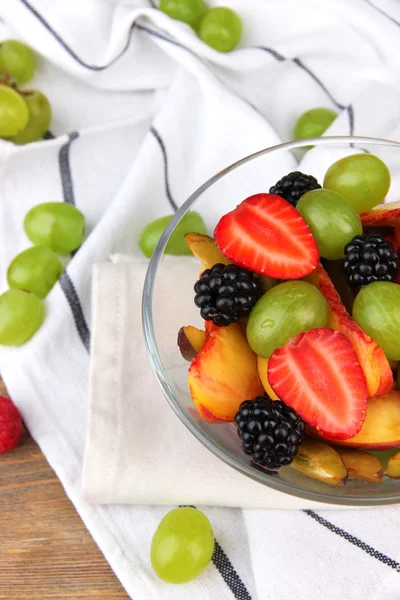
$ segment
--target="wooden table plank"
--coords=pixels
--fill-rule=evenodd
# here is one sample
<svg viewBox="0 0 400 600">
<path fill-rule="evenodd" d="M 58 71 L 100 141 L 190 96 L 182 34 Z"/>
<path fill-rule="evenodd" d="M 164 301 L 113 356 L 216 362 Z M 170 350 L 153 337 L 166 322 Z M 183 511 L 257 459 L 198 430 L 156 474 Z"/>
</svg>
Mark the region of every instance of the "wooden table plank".
<svg viewBox="0 0 400 600">
<path fill-rule="evenodd" d="M 85 600 L 89 598 L 99 600 L 130 600 L 120 584 L 67 497 L 59 481 L 38 447 L 26 431 L 18 447 L 12 451 L 0 456 L 0 600 Z"/>
</svg>

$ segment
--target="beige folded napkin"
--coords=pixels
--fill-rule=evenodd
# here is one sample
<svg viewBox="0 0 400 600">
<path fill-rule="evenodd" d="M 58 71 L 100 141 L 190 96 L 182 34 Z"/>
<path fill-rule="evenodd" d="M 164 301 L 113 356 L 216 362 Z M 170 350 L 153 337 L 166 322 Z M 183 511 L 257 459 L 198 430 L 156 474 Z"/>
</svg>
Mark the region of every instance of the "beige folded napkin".
<svg viewBox="0 0 400 600">
<path fill-rule="evenodd" d="M 89 501 L 97 503 L 172 504 L 188 504 L 239 507 L 292 508 L 316 507 L 321 508 L 322 504 L 300 499 L 278 492 L 250 479 L 231 468 L 206 449 L 179 420 L 165 399 L 150 366 L 143 338 L 141 319 L 142 290 L 148 264 L 146 260 L 118 256 L 115 263 L 100 263 L 95 265 L 93 283 L 93 321 L 90 387 L 90 414 L 83 475 L 83 494 Z M 179 327 L 188 324 L 202 324 L 193 300 L 193 283 L 200 267 L 194 258 L 168 256 L 163 259 L 157 279 L 157 291 L 154 302 L 154 314 L 162 317 L 168 325 L 164 328 L 157 323 L 157 335 L 160 346 L 173 349 Z M 171 352 L 171 367 L 177 357 Z"/>
</svg>

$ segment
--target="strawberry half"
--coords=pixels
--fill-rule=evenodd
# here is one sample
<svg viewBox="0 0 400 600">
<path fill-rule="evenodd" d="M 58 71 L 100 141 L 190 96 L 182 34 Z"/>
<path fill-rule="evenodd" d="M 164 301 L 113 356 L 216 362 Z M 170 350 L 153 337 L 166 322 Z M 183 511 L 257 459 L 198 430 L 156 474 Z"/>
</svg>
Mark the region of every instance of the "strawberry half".
<svg viewBox="0 0 400 600">
<path fill-rule="evenodd" d="M 279 196 L 265 193 L 260 193 L 247 198 L 232 211 L 221 218 L 215 229 L 214 235 L 216 243 L 223 255 L 236 264 L 244 267 L 253 272 L 274 278 L 287 279 L 294 279 L 303 277 L 313 271 L 319 261 L 319 253 L 317 245 L 305 221 L 298 211 L 285 200 Z"/>
<path fill-rule="evenodd" d="M 344 440 L 352 437 L 359 432 L 365 419 L 367 404 L 367 389 L 366 380 L 352 345 L 344 335 L 329 328 L 311 329 L 293 338 L 283 347 L 275 351 L 268 361 L 268 379 L 274 391 L 287 405 L 291 407 L 310 425 L 316 428 L 324 438 Z"/>
</svg>

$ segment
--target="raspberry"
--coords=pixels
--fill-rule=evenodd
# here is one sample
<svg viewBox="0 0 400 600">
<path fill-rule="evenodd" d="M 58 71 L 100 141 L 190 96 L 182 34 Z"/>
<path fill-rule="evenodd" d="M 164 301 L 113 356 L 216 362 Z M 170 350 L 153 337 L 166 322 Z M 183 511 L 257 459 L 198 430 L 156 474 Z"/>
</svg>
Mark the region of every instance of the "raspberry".
<svg viewBox="0 0 400 600">
<path fill-rule="evenodd" d="M 15 447 L 18 442 L 22 432 L 22 420 L 19 411 L 8 397 L 0 396 L 0 454 L 4 453 Z"/>
</svg>

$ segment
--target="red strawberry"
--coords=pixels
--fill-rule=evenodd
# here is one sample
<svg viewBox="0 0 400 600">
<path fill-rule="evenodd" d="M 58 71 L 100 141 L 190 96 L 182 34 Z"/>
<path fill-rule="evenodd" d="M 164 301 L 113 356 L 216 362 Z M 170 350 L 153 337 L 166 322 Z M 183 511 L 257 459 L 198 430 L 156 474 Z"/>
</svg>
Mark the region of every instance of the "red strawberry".
<svg viewBox="0 0 400 600">
<path fill-rule="evenodd" d="M 274 278 L 289 279 L 301 278 L 313 271 L 319 261 L 319 253 L 317 245 L 305 221 L 298 211 L 285 200 L 279 196 L 265 193 L 260 193 L 247 198 L 232 211 L 221 218 L 215 229 L 214 235 L 216 243 L 221 251 L 229 260 L 254 272 Z"/>
<path fill-rule="evenodd" d="M 367 405 L 367 387 L 365 377 L 352 345 L 343 334 L 329 328 L 311 329 L 293 338 L 282 348 L 276 350 L 268 361 L 268 379 L 274 391 L 285 403 L 291 407 L 310 425 L 316 427 L 320 434 L 329 439 L 347 439 L 356 435 L 361 428 L 365 417 Z"/>
<path fill-rule="evenodd" d="M 18 442 L 22 432 L 22 422 L 20 414 L 18 410 L 12 402 L 10 398 L 4 396 L 0 396 L 0 454 L 4 453 L 12 449 Z"/>
</svg>

